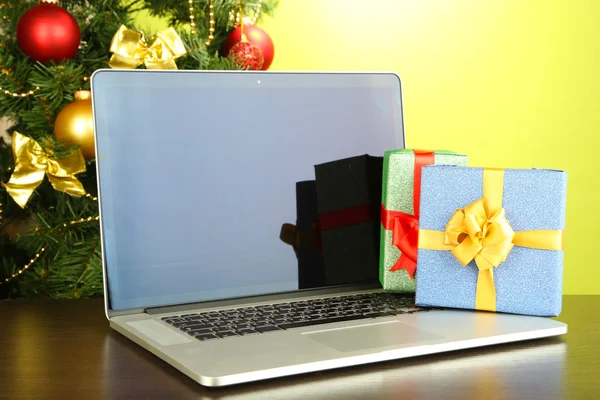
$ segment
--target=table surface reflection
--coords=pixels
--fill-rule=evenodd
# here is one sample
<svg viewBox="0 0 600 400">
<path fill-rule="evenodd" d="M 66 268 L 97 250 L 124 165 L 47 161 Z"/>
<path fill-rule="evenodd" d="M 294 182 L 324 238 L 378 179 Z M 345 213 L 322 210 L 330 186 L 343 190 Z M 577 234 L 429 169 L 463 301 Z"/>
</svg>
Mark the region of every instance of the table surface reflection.
<svg viewBox="0 0 600 400">
<path fill-rule="evenodd" d="M 570 398 L 597 398 L 600 388 L 600 302 L 600 296 L 565 296 L 562 315 L 557 319 L 569 324 L 569 333 L 563 337 L 537 340 L 387 362 L 259 382 L 226 388 L 203 388 L 167 364 L 110 329 L 104 316 L 102 300 L 52 301 L 0 301 L 0 399 L 36 398 L 183 399 L 262 399 L 276 398 L 295 399 L 405 398 L 412 399 L 445 398 L 449 399 Z"/>
</svg>

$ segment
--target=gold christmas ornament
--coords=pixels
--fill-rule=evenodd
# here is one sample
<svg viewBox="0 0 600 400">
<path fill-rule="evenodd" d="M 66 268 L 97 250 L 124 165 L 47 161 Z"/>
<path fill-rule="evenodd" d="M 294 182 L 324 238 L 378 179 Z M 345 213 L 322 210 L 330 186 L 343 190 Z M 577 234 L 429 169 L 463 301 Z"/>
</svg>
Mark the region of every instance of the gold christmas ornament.
<svg viewBox="0 0 600 400">
<path fill-rule="evenodd" d="M 75 144 L 79 145 L 85 159 L 92 160 L 95 158 L 94 135 L 93 119 L 91 97 L 91 92 L 86 90 L 83 90 L 75 92 L 75 101 L 69 104 L 60 111 L 55 121 L 54 134 L 59 141 L 66 144 Z"/>
<path fill-rule="evenodd" d="M 12 141 L 12 148 L 15 161 L 15 167 L 9 182 L 3 185 L 9 194 L 20 207 L 24 208 L 33 192 L 42 182 L 46 175 L 54 189 L 76 197 L 82 196 L 86 194 L 85 190 L 75 174 L 86 171 L 85 161 L 79 149 L 66 157 L 59 159 L 55 158 L 51 150 L 45 150 L 33 139 L 14 131 Z"/>
</svg>

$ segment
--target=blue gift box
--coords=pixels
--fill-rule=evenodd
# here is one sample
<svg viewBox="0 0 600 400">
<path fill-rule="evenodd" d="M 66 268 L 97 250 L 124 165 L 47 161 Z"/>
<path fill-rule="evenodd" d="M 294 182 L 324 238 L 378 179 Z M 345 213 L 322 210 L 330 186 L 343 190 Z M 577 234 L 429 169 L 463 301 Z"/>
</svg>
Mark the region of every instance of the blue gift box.
<svg viewBox="0 0 600 400">
<path fill-rule="evenodd" d="M 524 247 L 511 239 L 515 244 L 498 266 L 490 269 L 493 277 L 492 288 L 495 292 L 495 307 L 492 311 L 541 316 L 556 316 L 561 312 L 562 298 L 562 277 L 564 253 L 562 249 L 562 240 L 565 227 L 567 174 L 563 171 L 536 169 L 501 169 L 498 200 L 505 212 L 506 219 L 517 237 L 532 231 L 555 234 L 555 245 L 551 249 Z M 478 280 L 482 275 L 474 260 L 463 266 L 453 254 L 455 244 L 449 244 L 446 232 L 448 222 L 456 211 L 476 202 L 484 197 L 484 168 L 478 168 L 438 165 L 424 166 L 422 172 L 419 244 L 417 270 L 416 305 L 476 309 L 476 298 L 479 294 Z M 440 249 L 432 249 L 423 239 L 425 234 L 432 234 L 444 243 L 439 243 Z M 458 237 L 463 239 L 469 235 L 464 234 Z"/>
</svg>

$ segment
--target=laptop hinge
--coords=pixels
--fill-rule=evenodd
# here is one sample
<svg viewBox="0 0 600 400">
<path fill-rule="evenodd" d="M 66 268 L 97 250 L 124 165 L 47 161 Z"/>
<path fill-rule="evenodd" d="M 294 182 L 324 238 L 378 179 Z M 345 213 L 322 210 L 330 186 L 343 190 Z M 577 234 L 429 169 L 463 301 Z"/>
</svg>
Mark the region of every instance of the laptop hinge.
<svg viewBox="0 0 600 400">
<path fill-rule="evenodd" d="M 287 300 L 313 296 L 339 294 L 358 291 L 368 290 L 381 289 L 381 285 L 378 283 L 348 286 L 341 286 L 310 290 L 305 290 L 266 295 L 236 298 L 214 301 L 191 303 L 169 306 L 146 308 L 146 313 L 152 315 L 167 313 L 180 312 L 191 310 L 206 309 L 220 307 L 225 307 L 241 305 L 251 303 Z"/>
</svg>

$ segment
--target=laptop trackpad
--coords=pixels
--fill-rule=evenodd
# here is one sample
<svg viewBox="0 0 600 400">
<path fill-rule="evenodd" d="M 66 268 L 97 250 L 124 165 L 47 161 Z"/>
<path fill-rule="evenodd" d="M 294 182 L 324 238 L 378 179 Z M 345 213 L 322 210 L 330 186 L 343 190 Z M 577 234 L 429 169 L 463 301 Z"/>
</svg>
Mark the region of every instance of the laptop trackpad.
<svg viewBox="0 0 600 400">
<path fill-rule="evenodd" d="M 305 333 L 304 336 L 343 352 L 400 346 L 434 340 L 442 339 L 442 336 L 407 325 L 397 321 L 392 321 L 345 328 L 340 328 L 323 331 Z"/>
</svg>

